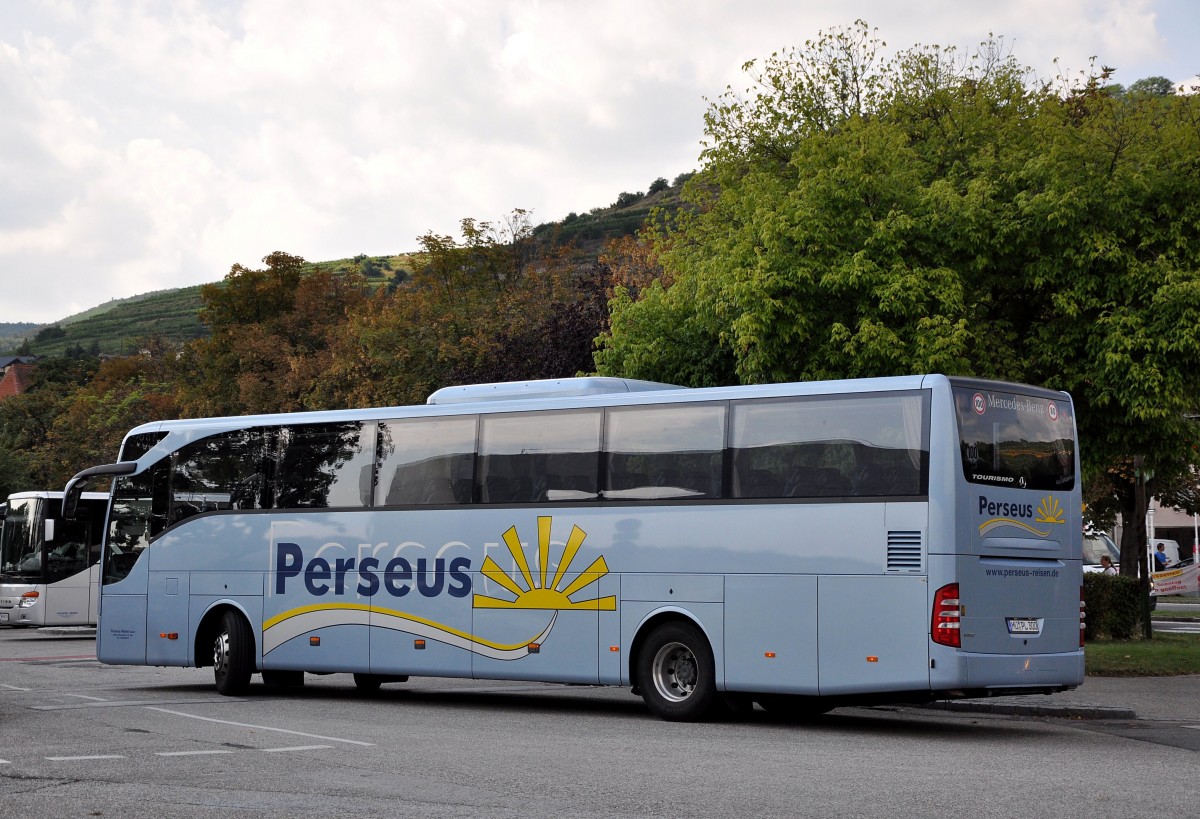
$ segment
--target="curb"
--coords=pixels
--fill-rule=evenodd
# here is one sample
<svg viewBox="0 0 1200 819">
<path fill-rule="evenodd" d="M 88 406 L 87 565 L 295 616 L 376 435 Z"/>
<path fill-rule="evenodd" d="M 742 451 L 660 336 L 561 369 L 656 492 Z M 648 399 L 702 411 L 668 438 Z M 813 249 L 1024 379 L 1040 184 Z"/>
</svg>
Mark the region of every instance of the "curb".
<svg viewBox="0 0 1200 819">
<path fill-rule="evenodd" d="M 1089 705 L 1041 705 L 1019 702 L 1004 702 L 973 700 L 954 700 L 930 703 L 922 707 L 957 712 L 969 712 L 1016 716 L 1049 717 L 1082 720 L 1137 720 L 1137 715 L 1133 709 L 1120 707 Z"/>
</svg>

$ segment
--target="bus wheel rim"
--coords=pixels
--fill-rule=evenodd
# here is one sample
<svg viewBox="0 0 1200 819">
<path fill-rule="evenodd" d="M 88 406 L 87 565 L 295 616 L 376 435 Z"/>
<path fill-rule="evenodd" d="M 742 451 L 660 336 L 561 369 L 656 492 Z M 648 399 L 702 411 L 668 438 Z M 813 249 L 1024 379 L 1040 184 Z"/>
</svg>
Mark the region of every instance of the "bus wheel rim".
<svg viewBox="0 0 1200 819">
<path fill-rule="evenodd" d="M 698 680 L 698 670 L 696 657 L 689 647 L 679 642 L 671 642 L 661 647 L 656 654 L 652 666 L 652 677 L 657 692 L 665 699 L 671 702 L 682 702 L 692 695 Z"/>
<path fill-rule="evenodd" d="M 227 672 L 229 663 L 229 634 L 223 631 L 218 637 L 214 646 L 214 663 L 215 669 L 219 674 L 223 674 Z"/>
</svg>

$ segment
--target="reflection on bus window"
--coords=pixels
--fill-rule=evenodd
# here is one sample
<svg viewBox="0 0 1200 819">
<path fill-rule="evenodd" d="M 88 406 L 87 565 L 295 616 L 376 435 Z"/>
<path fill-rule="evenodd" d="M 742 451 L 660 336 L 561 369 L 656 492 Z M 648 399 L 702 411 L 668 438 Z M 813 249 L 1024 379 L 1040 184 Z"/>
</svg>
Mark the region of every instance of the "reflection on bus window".
<svg viewBox="0 0 1200 819">
<path fill-rule="evenodd" d="M 922 395 L 881 394 L 833 398 L 790 398 L 777 400 L 736 402 L 732 410 L 733 497 L 745 498 L 807 498 L 911 496 L 924 494 L 928 444 Z"/>
<path fill-rule="evenodd" d="M 607 464 L 607 484 L 603 493 L 605 498 L 619 500 L 698 499 L 722 497 L 722 458 L 724 447 L 726 404 L 709 404 L 616 408 L 609 410 L 606 431 L 605 449 Z"/>
<path fill-rule="evenodd" d="M 276 475 L 275 508 L 291 508 L 365 507 L 370 505 L 371 482 L 374 458 L 375 424 L 346 422 L 342 423 L 284 427 L 279 430 L 279 459 Z"/>
<path fill-rule="evenodd" d="M 535 412 L 489 415 L 482 418 L 479 449 L 478 493 L 481 503 L 534 503 L 588 500 L 597 498 L 601 413 L 598 409 L 566 412 L 544 413 Z"/>
<path fill-rule="evenodd" d="M 415 418 L 384 421 L 379 424 L 378 481 L 375 500 L 375 506 L 460 504 L 472 503 L 474 455 L 477 422 L 475 416 L 458 416 L 446 418 Z"/>
</svg>

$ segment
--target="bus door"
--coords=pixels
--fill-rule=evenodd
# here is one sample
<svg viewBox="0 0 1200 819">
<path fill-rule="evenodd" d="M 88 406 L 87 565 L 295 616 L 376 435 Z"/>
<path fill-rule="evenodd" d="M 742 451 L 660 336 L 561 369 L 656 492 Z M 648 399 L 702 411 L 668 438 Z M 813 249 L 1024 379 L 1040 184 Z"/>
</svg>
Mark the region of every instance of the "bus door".
<svg viewBox="0 0 1200 819">
<path fill-rule="evenodd" d="M 101 662 L 119 664 L 146 664 L 147 648 L 147 595 L 149 579 L 150 541 L 165 527 L 167 504 L 165 473 L 160 469 L 146 471 L 130 477 L 116 479 L 100 573 L 101 586 L 97 625 L 97 656 Z"/>
<path fill-rule="evenodd" d="M 59 517 L 55 508 L 58 504 L 53 500 L 42 500 L 41 504 L 44 511 L 42 523 L 45 534 L 45 562 L 46 578 L 45 625 L 81 625 L 93 621 L 88 619 L 92 609 L 91 594 L 91 574 L 88 570 L 91 557 L 92 521 L 87 514 L 75 520 L 64 520 Z"/>
</svg>

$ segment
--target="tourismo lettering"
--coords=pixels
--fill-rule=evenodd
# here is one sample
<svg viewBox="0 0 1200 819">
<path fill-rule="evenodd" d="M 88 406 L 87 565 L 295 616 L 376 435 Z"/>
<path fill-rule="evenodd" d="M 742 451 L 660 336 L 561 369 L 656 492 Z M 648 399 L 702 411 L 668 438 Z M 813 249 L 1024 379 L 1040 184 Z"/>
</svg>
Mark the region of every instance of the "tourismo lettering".
<svg viewBox="0 0 1200 819">
<path fill-rule="evenodd" d="M 382 590 L 393 597 L 404 597 L 414 590 L 423 597 L 436 597 L 444 592 L 452 597 L 461 598 L 471 594 L 470 558 L 460 556 L 448 561 L 440 557 L 431 562 L 425 558 L 417 558 L 414 565 L 404 557 L 395 557 L 383 565 L 377 557 L 365 557 L 360 560 L 354 557 L 337 558 L 332 561 L 317 556 L 305 563 L 302 547 L 294 543 L 282 542 L 277 544 L 275 593 L 285 595 L 289 580 L 300 577 L 309 594 L 320 597 L 327 594 L 342 595 L 346 593 L 347 583 L 357 581 L 356 592 L 364 596 L 373 596 Z"/>
<path fill-rule="evenodd" d="M 984 496 L 980 495 L 978 499 L 979 503 L 979 514 L 993 517 L 1032 518 L 1035 510 L 1032 504 L 1022 503 L 992 502 Z"/>
</svg>

